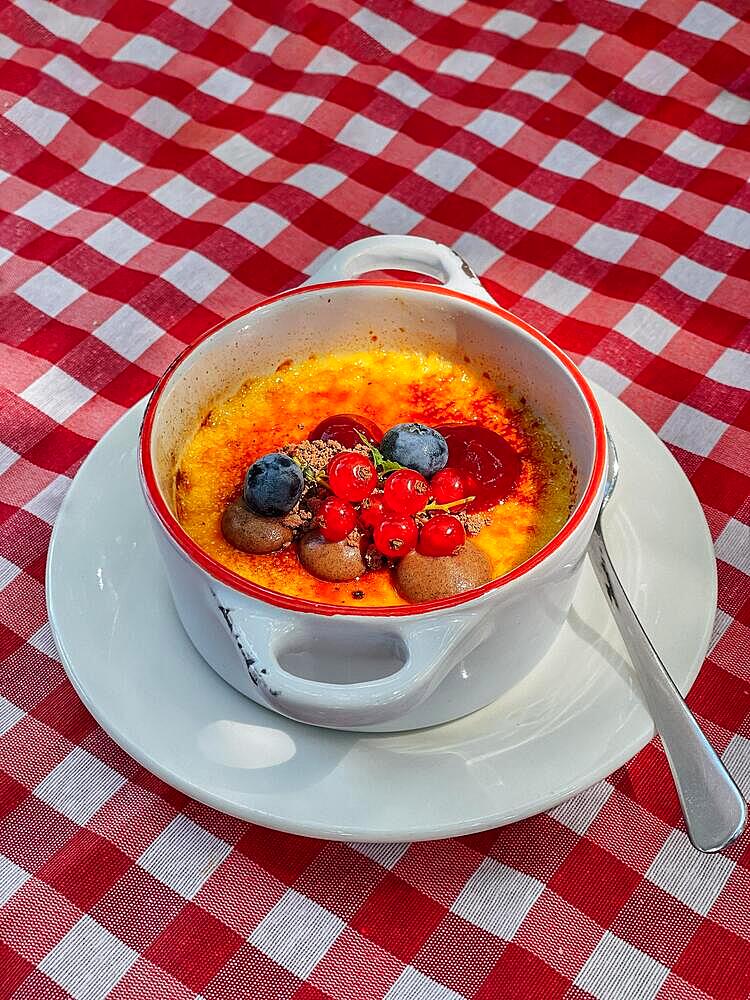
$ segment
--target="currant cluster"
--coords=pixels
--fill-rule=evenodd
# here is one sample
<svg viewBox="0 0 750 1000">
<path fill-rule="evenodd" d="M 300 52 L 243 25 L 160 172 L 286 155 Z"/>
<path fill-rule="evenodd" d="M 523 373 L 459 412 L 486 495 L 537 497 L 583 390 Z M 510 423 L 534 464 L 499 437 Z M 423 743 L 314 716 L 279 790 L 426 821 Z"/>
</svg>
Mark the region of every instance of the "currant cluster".
<svg viewBox="0 0 750 1000">
<path fill-rule="evenodd" d="M 345 451 L 336 455 L 328 464 L 327 479 L 332 495 L 322 503 L 318 516 L 320 531 L 327 541 L 336 542 L 345 538 L 357 527 L 372 533 L 374 545 L 381 554 L 389 558 L 400 558 L 416 548 L 421 554 L 434 557 L 454 554 L 465 542 L 465 531 L 460 519 L 448 513 L 435 513 L 418 528 L 415 515 L 467 499 L 465 478 L 460 470 L 448 467 L 439 471 L 428 481 L 420 472 L 407 468 L 400 468 L 388 474 L 379 490 L 379 477 L 374 463 L 365 455 L 352 451 Z"/>
</svg>

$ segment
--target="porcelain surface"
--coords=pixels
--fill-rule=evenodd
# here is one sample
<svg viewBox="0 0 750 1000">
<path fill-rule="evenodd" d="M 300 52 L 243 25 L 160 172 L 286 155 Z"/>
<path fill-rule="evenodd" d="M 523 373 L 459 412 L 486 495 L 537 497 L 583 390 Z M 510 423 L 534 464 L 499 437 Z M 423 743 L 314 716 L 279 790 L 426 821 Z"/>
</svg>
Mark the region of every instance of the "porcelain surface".
<svg viewBox="0 0 750 1000">
<path fill-rule="evenodd" d="M 607 450 L 602 416 L 583 375 L 554 343 L 494 302 L 466 263 L 446 246 L 415 236 L 374 236 L 337 251 L 308 284 L 263 301 L 201 335 L 163 375 L 148 404 L 142 430 L 140 458 L 142 485 L 179 618 L 198 651 L 221 677 L 246 696 L 290 718 L 320 726 L 359 731 L 403 731 L 453 721 L 491 703 L 529 672 L 553 644 L 569 611 L 603 494 Z M 189 538 L 176 516 L 173 485 L 179 456 L 212 405 L 255 372 L 272 372 L 289 357 L 302 358 L 311 350 L 335 351 L 345 344 L 371 350 L 373 335 L 379 346 L 427 347 L 448 358 L 471 357 L 476 369 L 508 383 L 561 438 L 578 475 L 579 500 L 561 530 L 522 564 L 476 590 L 412 606 L 376 608 L 325 605 L 268 590 L 229 571 Z M 442 285 L 366 279 L 372 268 L 415 270 L 441 279 Z"/>
<path fill-rule="evenodd" d="M 198 654 L 179 623 L 137 480 L 136 448 L 144 404 L 137 405 L 102 439 L 81 468 L 58 515 L 49 552 L 47 587 L 50 620 L 63 664 L 82 700 L 107 732 L 144 766 L 192 797 L 250 821 L 295 833 L 353 841 L 401 841 L 447 837 L 502 825 L 553 807 L 615 770 L 647 743 L 654 733 L 615 627 L 587 562 L 560 637 L 540 663 L 491 705 L 460 720 L 429 729 L 393 734 L 367 734 L 327 730 L 294 722 L 257 705 L 222 681 Z M 633 413 L 602 389 L 595 392 L 621 457 L 621 478 L 605 518 L 605 531 L 615 564 L 643 622 L 683 693 L 689 690 L 708 646 L 716 605 L 716 566 L 705 518 L 690 485 L 665 447 Z"/>
</svg>

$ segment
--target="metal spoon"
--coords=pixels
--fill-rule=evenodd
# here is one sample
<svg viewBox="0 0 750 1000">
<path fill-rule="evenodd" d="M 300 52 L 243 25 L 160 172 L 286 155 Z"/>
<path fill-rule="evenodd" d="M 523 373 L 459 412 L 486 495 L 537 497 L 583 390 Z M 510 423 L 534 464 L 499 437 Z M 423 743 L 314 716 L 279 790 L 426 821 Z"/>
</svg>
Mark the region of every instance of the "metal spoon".
<svg viewBox="0 0 750 1000">
<path fill-rule="evenodd" d="M 709 853 L 719 851 L 742 834 L 747 818 L 747 806 L 738 788 L 702 732 L 641 625 L 612 564 L 603 536 L 602 515 L 614 491 L 618 476 L 619 464 L 614 443 L 608 431 L 608 471 L 604 497 L 588 551 L 595 573 L 606 596 L 637 676 L 646 703 L 662 741 L 678 793 L 690 840 L 697 849 Z"/>
</svg>

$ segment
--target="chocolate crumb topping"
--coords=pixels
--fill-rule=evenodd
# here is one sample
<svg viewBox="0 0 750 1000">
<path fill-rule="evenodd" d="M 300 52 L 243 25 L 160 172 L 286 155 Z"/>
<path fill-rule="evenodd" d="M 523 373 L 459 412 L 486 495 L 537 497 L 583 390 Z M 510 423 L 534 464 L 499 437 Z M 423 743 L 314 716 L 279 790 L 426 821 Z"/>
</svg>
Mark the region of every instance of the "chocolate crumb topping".
<svg viewBox="0 0 750 1000">
<path fill-rule="evenodd" d="M 473 536 L 479 534 L 483 527 L 488 526 L 491 522 L 491 518 L 488 514 L 480 513 L 471 513 L 462 512 L 454 514 L 465 528 L 467 534 Z"/>
<path fill-rule="evenodd" d="M 307 466 L 316 473 L 324 473 L 331 459 L 341 452 L 348 451 L 353 451 L 369 456 L 369 450 L 363 445 L 356 445 L 353 449 L 346 448 L 335 440 L 324 441 L 320 440 L 304 440 L 291 444 L 285 445 L 281 450 L 295 461 L 303 466 Z"/>
</svg>

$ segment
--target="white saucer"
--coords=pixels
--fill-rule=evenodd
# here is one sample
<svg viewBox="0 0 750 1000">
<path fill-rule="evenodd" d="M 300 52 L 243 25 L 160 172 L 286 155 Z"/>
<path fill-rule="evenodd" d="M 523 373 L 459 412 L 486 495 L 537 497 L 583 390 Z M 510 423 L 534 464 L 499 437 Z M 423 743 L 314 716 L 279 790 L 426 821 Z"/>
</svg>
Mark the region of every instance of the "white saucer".
<svg viewBox="0 0 750 1000">
<path fill-rule="evenodd" d="M 64 666 L 81 699 L 106 731 L 145 767 L 192 797 L 247 820 L 295 833 L 354 841 L 407 841 L 465 834 L 512 822 L 554 806 L 619 768 L 652 738 L 653 724 L 642 705 L 618 635 L 588 563 L 570 616 L 556 645 L 527 679 L 490 707 L 452 724 L 411 733 L 366 735 L 318 729 L 293 722 L 255 705 L 222 681 L 197 654 L 179 624 L 150 531 L 136 473 L 136 442 L 143 409 L 143 403 L 129 411 L 95 448 L 76 477 L 59 514 L 50 547 L 47 575 L 49 617 Z M 700 506 L 681 470 L 661 442 L 633 413 L 606 392 L 596 390 L 608 425 L 616 440 L 622 474 L 604 523 L 614 561 L 638 612 L 683 693 L 689 689 L 705 656 L 716 608 L 716 568 L 710 536 Z"/>
</svg>

